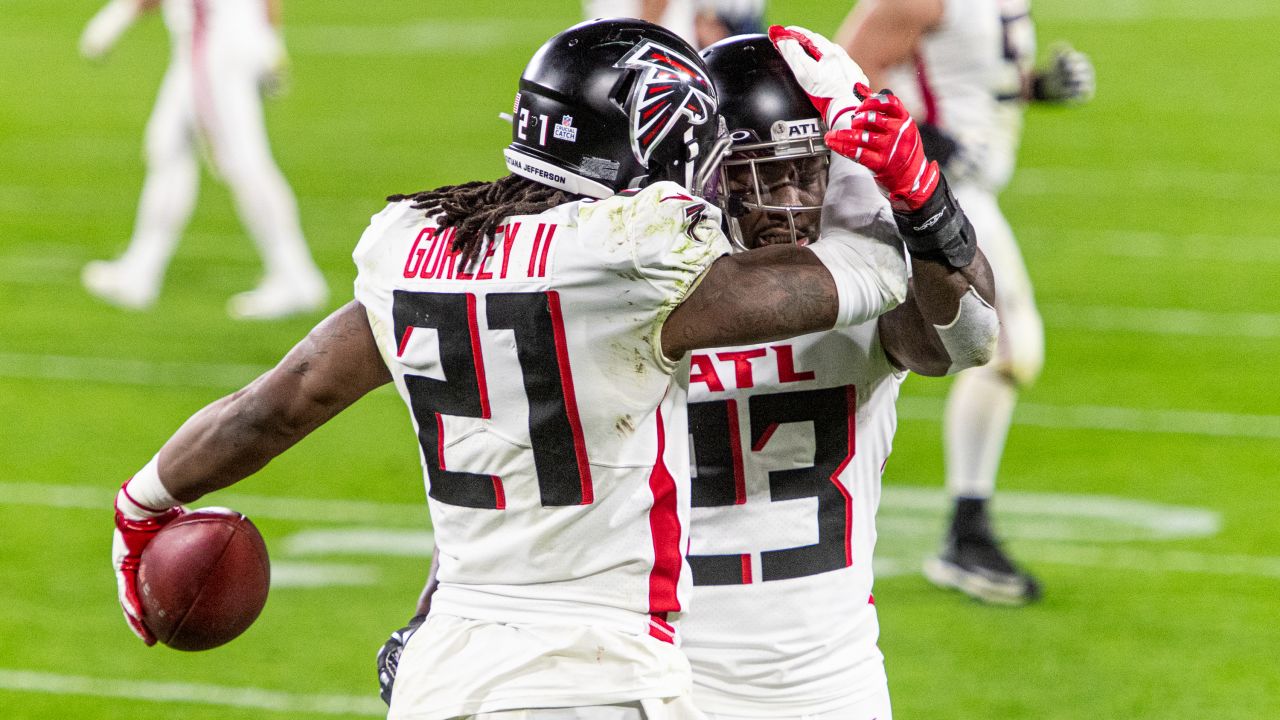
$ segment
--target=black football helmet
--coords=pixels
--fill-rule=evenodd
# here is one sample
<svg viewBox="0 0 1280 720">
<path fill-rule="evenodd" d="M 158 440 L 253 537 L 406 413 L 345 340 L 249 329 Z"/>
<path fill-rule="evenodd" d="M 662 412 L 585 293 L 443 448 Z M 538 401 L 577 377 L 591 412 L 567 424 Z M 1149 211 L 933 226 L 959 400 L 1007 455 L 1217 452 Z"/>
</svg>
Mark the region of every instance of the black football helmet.
<svg viewBox="0 0 1280 720">
<path fill-rule="evenodd" d="M 717 94 L 696 51 L 675 34 L 659 26 L 637 19 L 599 19 L 578 24 L 549 39 L 533 56 L 522 75 L 513 110 L 513 138 L 505 153 L 508 169 L 515 174 L 575 193 L 603 199 L 621 190 L 661 180 L 671 180 L 698 192 L 728 145 L 717 110 Z"/>
<path fill-rule="evenodd" d="M 730 239 L 741 248 L 776 241 L 789 241 L 804 244 L 817 238 L 821 207 L 826 188 L 829 154 L 822 138 L 826 130 L 823 119 L 794 78 L 785 61 L 765 34 L 733 36 L 711 45 L 701 52 L 715 87 L 731 142 L 728 152 L 706 195 L 725 211 Z M 772 239 L 759 239 L 760 226 L 772 224 L 766 217 L 785 221 L 785 227 L 762 230 Z M 753 224 L 754 241 L 744 237 L 743 223 Z"/>
</svg>

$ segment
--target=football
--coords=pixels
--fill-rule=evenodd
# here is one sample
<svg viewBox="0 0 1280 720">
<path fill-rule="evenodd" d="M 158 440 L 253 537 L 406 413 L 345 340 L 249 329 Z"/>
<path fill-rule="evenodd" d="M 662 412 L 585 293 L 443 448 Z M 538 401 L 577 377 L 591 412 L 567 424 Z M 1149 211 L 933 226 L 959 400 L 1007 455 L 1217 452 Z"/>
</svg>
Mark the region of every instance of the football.
<svg viewBox="0 0 1280 720">
<path fill-rule="evenodd" d="M 189 513 L 171 522 L 156 535 L 143 551 L 139 568 L 138 583 L 144 623 L 165 646 L 184 651 L 206 650 L 225 644 L 243 633 L 259 615 L 267 599 L 270 578 L 269 559 L 264 541 L 254 524 L 243 514 L 223 508 L 204 508 Z"/>
</svg>

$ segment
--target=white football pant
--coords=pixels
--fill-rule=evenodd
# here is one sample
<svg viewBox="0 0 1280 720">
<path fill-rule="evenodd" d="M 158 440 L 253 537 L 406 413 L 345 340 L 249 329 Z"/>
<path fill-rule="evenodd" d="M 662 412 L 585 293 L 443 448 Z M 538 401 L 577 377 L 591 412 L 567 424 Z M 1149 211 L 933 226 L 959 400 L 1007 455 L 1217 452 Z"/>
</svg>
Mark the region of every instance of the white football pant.
<svg viewBox="0 0 1280 720">
<path fill-rule="evenodd" d="M 996 476 L 1015 405 L 1019 388 L 1029 385 L 1038 377 L 1044 362 L 1044 334 L 1042 320 L 1036 307 L 1031 282 L 1011 228 L 1004 217 L 992 192 L 965 182 L 954 187 L 953 192 L 975 229 L 979 245 L 991 265 L 996 287 L 996 307 L 1002 325 L 996 356 L 988 365 L 963 371 L 956 378 L 949 395 L 944 418 L 944 440 L 946 464 L 946 486 L 951 497 L 990 498 L 994 492 Z"/>
</svg>

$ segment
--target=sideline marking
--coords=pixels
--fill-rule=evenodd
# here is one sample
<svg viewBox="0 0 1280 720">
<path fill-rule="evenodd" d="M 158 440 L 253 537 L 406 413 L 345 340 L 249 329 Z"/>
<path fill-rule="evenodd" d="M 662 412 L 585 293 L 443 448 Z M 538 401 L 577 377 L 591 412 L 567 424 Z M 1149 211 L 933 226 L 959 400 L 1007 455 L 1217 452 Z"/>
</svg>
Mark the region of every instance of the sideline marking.
<svg viewBox="0 0 1280 720">
<path fill-rule="evenodd" d="M 182 703 L 247 708 L 277 712 L 302 712 L 330 715 L 386 716 L 386 707 L 376 696 L 293 693 L 255 688 L 194 683 L 124 680 L 28 671 L 0 668 L 0 689 L 59 695 L 72 695 L 172 703 Z"/>
</svg>

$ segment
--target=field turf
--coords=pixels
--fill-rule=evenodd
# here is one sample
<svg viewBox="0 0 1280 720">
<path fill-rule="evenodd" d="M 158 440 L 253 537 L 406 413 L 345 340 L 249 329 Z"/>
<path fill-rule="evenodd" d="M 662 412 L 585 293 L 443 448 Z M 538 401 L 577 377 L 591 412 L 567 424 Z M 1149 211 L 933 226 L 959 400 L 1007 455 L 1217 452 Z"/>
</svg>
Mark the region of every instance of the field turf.
<svg viewBox="0 0 1280 720">
<path fill-rule="evenodd" d="M 1280 168 L 1280 101 L 1272 92 L 1280 9 L 1273 0 L 1036 0 L 1041 45 L 1068 38 L 1097 62 L 1100 92 L 1088 107 L 1030 111 L 1019 172 L 1001 201 L 1022 243 L 1046 321 L 1049 348 L 1044 375 L 1023 397 L 1008 441 L 995 508 L 1010 549 L 1044 581 L 1045 600 L 1024 609 L 991 608 L 931 588 L 917 571 L 943 530 L 939 416 L 947 382 L 913 378 L 904 386 L 897 448 L 886 473 L 876 592 L 895 710 L 898 718 L 1244 720 L 1280 717 L 1280 379 L 1280 235 L 1269 225 Z M 389 389 L 373 394 L 260 473 L 207 503 L 231 505 L 253 516 L 267 537 L 278 579 L 264 614 L 244 636 L 224 648 L 195 655 L 142 647 L 121 622 L 108 561 L 111 493 L 191 413 L 271 366 L 319 317 L 260 324 L 233 323 L 222 310 L 226 297 L 254 285 L 259 263 L 225 189 L 205 175 L 198 206 L 155 310 L 138 314 L 112 309 L 84 293 L 77 278 L 85 261 L 117 255 L 128 238 L 142 178 L 141 136 L 169 51 L 158 17 L 140 23 L 101 66 L 79 60 L 75 41 L 97 0 L 0 0 L 0 601 L 0 718 L 11 719 L 177 717 L 194 719 L 371 717 L 380 714 L 372 661 L 380 642 L 409 615 L 429 562 L 429 529 L 408 413 Z M 267 109 L 276 156 L 298 195 L 305 232 L 339 303 L 350 297 L 351 248 L 384 195 L 499 174 L 515 80 L 528 55 L 549 35 L 577 19 L 577 2 L 376 2 L 288 3 L 286 35 L 293 61 L 292 92 Z M 846 9 L 840 2 L 772 2 L 771 19 L 832 32 Z"/>
</svg>

